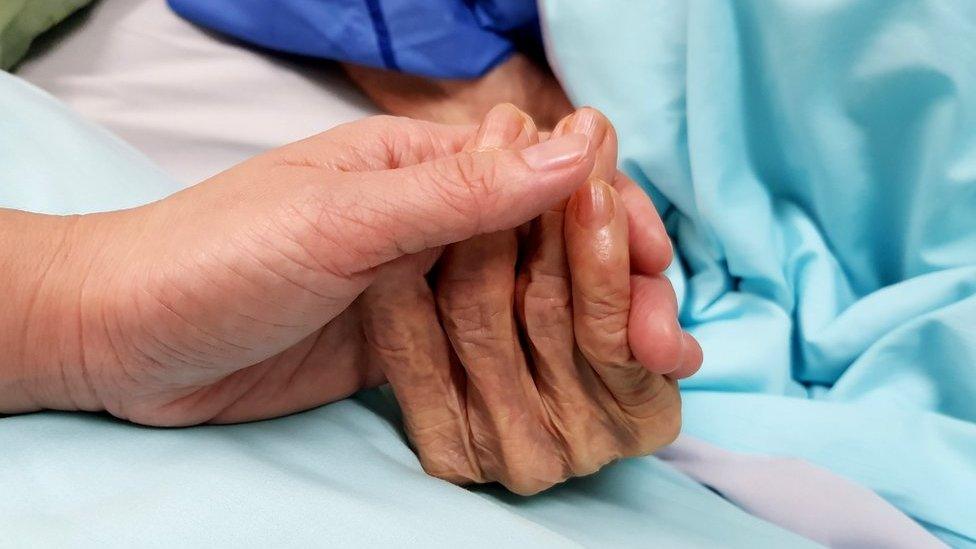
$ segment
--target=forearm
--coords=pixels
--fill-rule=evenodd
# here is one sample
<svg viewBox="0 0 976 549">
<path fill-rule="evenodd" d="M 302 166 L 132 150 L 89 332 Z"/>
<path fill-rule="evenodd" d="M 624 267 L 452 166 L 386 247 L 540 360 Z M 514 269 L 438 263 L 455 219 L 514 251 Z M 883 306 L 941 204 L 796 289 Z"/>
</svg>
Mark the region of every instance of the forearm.
<svg viewBox="0 0 976 549">
<path fill-rule="evenodd" d="M 0 315 L 0 413 L 18 413 L 48 408 L 92 410 L 100 408 L 95 396 L 78 373 L 85 368 L 84 335 L 81 320 L 81 306 L 85 279 L 90 260 L 86 255 L 93 248 L 75 245 L 81 216 L 52 216 L 0 209 L 0 298 L 5 304 Z"/>
</svg>

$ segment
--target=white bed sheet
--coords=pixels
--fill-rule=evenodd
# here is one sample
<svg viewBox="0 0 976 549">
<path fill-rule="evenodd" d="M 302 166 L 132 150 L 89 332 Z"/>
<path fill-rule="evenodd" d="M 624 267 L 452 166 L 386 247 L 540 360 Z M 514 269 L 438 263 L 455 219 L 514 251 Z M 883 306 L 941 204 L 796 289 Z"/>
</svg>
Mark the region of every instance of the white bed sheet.
<svg viewBox="0 0 976 549">
<path fill-rule="evenodd" d="M 195 183 L 262 151 L 377 112 L 367 99 L 357 91 L 334 64 L 312 59 L 297 58 L 256 51 L 193 26 L 170 11 L 163 0 L 102 0 L 72 18 L 63 29 L 41 40 L 30 56 L 17 69 L 17 75 L 48 91 L 84 117 L 116 133 L 185 185 Z"/>
</svg>

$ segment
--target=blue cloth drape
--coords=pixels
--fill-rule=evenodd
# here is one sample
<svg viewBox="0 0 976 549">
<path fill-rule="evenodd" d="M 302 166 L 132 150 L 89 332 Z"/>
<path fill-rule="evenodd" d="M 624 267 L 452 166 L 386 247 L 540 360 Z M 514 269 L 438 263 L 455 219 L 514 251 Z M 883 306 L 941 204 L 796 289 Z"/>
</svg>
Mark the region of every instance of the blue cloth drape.
<svg viewBox="0 0 976 549">
<path fill-rule="evenodd" d="M 172 9 L 185 18 L 201 25 L 269 49 L 400 71 L 424 76 L 444 78 L 470 78 L 482 75 L 513 52 L 513 39 L 537 27 L 536 2 L 521 0 L 168 0 Z"/>
</svg>

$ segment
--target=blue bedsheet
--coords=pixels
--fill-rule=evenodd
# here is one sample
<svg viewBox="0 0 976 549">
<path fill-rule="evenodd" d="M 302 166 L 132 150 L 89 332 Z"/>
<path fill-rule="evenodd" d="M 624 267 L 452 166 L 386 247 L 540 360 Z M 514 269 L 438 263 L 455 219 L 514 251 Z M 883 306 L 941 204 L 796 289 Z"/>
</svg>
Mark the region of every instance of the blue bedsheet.
<svg viewBox="0 0 976 549">
<path fill-rule="evenodd" d="M 391 398 L 374 390 L 333 405 L 279 419 L 242 425 L 168 429 L 143 428 L 100 415 L 48 412 L 0 418 L 0 547 L 440 547 L 718 547 L 805 547 L 813 544 L 749 515 L 654 457 L 622 461 L 594 477 L 575 480 L 535 498 L 515 497 L 496 487 L 465 490 L 425 475 L 401 434 Z M 56 213 L 84 212 L 128 207 L 161 198 L 180 187 L 133 150 L 107 133 L 85 124 L 47 95 L 0 71 L 0 206 Z"/>
<path fill-rule="evenodd" d="M 676 244 L 678 258 L 670 273 L 682 303 L 682 321 L 702 342 L 706 359 L 701 374 L 685 382 L 686 432 L 734 449 L 806 458 L 870 487 L 950 543 L 960 545 L 976 541 L 976 175 L 976 4 L 970 0 L 713 0 L 618 2 L 609 10 L 603 0 L 542 2 L 548 49 L 560 78 L 577 104 L 592 104 L 607 113 L 619 129 L 623 165 L 654 197 Z"/>
</svg>

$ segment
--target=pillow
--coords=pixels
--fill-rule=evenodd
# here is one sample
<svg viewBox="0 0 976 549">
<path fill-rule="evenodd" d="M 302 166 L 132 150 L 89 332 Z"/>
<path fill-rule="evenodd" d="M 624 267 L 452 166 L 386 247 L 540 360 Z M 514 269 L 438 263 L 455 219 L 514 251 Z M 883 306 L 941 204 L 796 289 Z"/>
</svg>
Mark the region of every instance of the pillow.
<svg viewBox="0 0 976 549">
<path fill-rule="evenodd" d="M 0 68 L 7 70 L 19 61 L 26 52 L 33 39 L 58 23 L 81 7 L 91 2 L 91 0 L 4 0 L 0 5 Z"/>
</svg>

